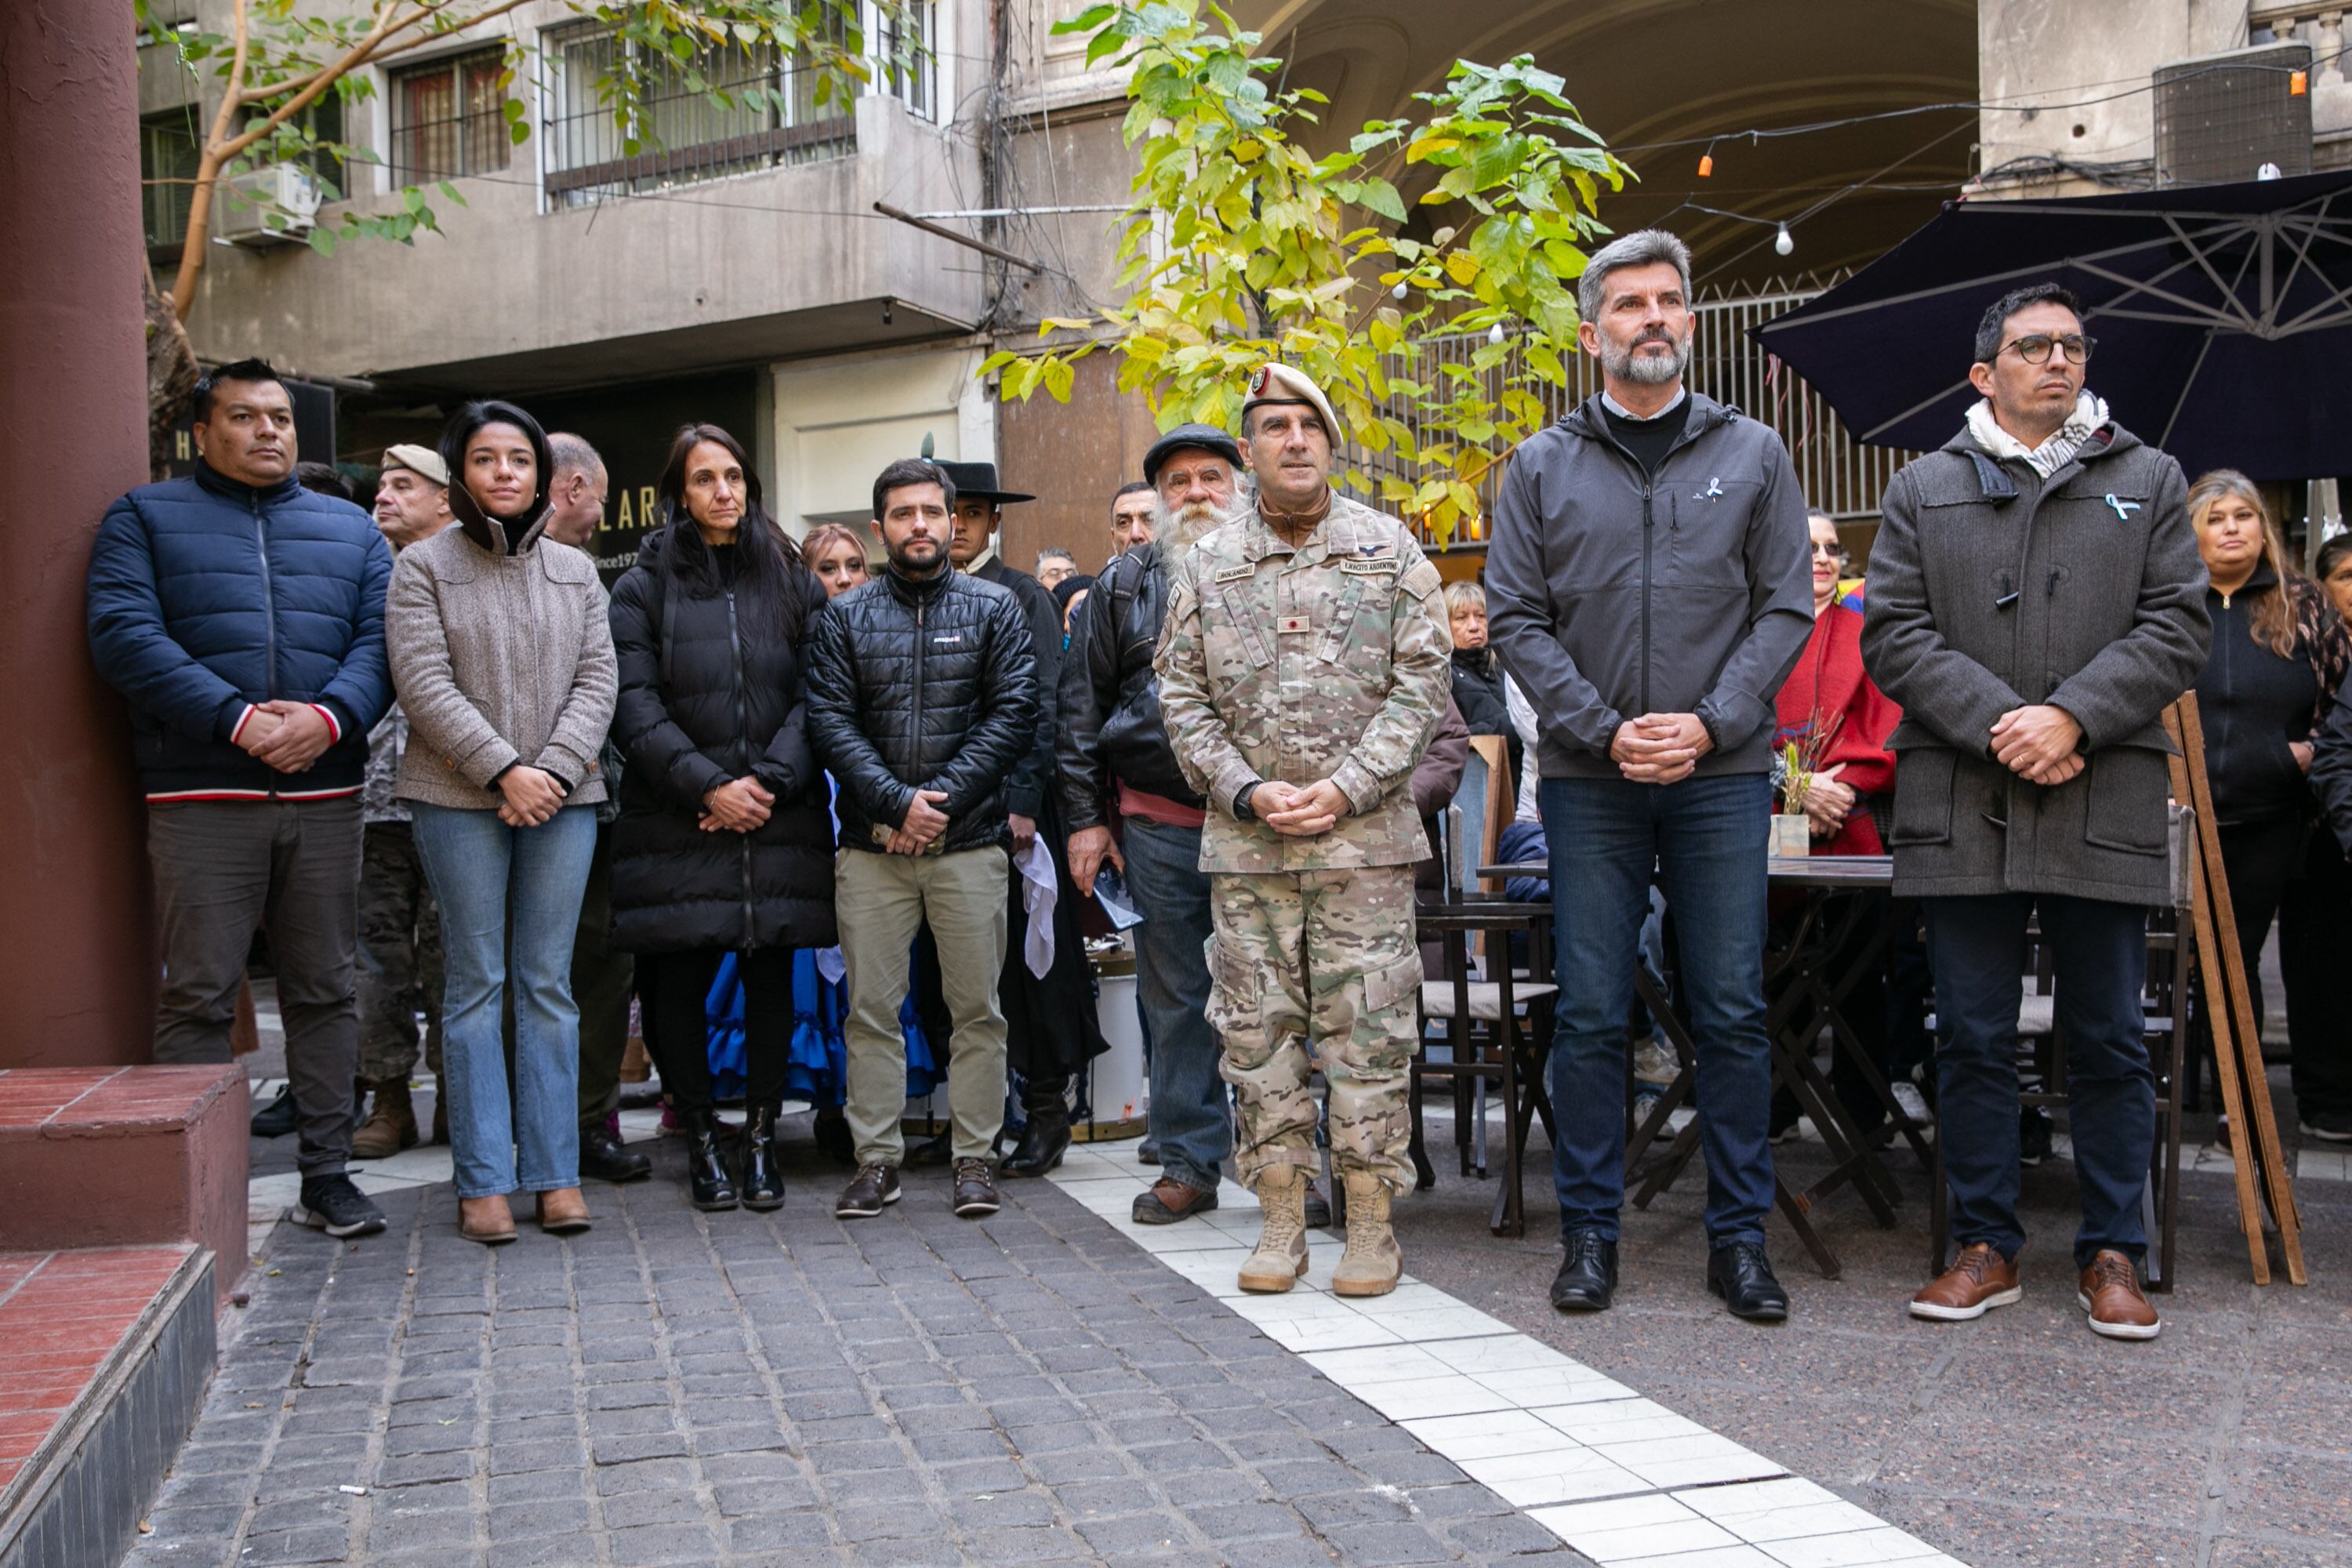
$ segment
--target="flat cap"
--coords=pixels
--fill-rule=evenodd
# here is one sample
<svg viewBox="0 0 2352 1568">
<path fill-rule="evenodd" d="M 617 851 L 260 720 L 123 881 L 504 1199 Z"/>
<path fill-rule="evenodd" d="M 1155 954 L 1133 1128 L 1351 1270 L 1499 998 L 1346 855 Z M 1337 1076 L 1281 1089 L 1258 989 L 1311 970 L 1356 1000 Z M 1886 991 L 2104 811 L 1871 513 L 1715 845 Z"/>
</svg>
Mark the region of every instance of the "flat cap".
<svg viewBox="0 0 2352 1568">
<path fill-rule="evenodd" d="M 1259 368 L 1251 377 L 1242 412 L 1245 421 L 1249 409 L 1263 405 L 1302 405 L 1315 408 L 1323 422 L 1327 437 L 1336 447 L 1341 438 L 1341 431 L 1331 406 L 1322 389 L 1301 371 L 1271 361 Z"/>
<path fill-rule="evenodd" d="M 436 484 L 446 488 L 450 482 L 448 469 L 439 453 L 430 447 L 404 443 L 389 446 L 384 451 L 381 467 L 384 468 L 405 468 L 415 472 Z"/>
<path fill-rule="evenodd" d="M 1146 482 L 1156 486 L 1158 473 L 1172 455 L 1181 449 L 1197 448 L 1215 453 L 1238 469 L 1243 460 L 1238 444 L 1231 435 L 1217 427 L 1197 423 L 1180 426 L 1160 436 L 1146 452 L 1141 468 Z"/>
</svg>

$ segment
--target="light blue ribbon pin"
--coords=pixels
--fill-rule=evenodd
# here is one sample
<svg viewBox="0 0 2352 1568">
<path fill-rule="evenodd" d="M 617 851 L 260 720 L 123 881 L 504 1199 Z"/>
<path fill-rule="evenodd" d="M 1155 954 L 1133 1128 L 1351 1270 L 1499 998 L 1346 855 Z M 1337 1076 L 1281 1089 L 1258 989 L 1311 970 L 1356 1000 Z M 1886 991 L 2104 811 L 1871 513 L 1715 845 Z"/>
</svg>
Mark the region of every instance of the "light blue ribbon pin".
<svg viewBox="0 0 2352 1568">
<path fill-rule="evenodd" d="M 2105 503 L 2113 509 L 2120 521 L 2127 521 L 2130 512 L 2140 509 L 2142 503 L 2123 500 L 2111 491 L 2104 497 Z"/>
<path fill-rule="evenodd" d="M 1709 484 L 1706 490 L 1696 495 L 1694 499 L 1704 500 L 1722 499 L 1723 492 L 1719 478 L 1711 478 Z"/>
</svg>

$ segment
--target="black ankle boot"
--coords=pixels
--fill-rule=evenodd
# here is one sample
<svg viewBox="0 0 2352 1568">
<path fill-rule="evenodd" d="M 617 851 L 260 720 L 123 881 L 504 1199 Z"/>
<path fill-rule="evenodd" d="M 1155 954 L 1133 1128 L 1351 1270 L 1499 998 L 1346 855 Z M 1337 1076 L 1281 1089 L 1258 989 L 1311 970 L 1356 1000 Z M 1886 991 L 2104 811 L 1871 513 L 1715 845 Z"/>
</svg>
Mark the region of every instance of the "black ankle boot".
<svg viewBox="0 0 2352 1568">
<path fill-rule="evenodd" d="M 769 1211 L 782 1207 L 786 1198 L 774 1141 L 780 1108 L 772 1103 L 749 1107 L 743 1137 L 742 1174 L 740 1188 L 742 1206 L 757 1211 Z"/>
<path fill-rule="evenodd" d="M 728 1211 L 738 1206 L 739 1192 L 721 1152 L 715 1118 L 709 1110 L 686 1114 L 683 1118 L 687 1131 L 687 1170 L 691 1207 L 706 1212 Z"/>
<path fill-rule="evenodd" d="M 1001 1163 L 1000 1174 L 1009 1177 L 1040 1177 L 1060 1164 L 1071 1141 L 1071 1125 L 1067 1104 L 1057 1095 L 1044 1106 L 1030 1108 L 1024 1131 L 1013 1152 Z"/>
</svg>

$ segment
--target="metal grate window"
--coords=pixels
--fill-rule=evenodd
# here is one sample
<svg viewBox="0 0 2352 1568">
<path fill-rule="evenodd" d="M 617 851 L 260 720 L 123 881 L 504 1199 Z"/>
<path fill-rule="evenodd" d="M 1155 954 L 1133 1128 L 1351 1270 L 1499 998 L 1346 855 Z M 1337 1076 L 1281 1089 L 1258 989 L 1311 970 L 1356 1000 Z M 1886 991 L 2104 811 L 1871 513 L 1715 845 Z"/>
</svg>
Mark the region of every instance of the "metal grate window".
<svg viewBox="0 0 2352 1568">
<path fill-rule="evenodd" d="M 493 47 L 392 73 L 389 86 L 393 179 L 399 185 L 499 172 L 509 168 L 511 139 L 502 113 L 503 92 L 499 82 L 505 69 L 503 49 Z"/>
<path fill-rule="evenodd" d="M 816 101 L 817 70 L 782 58 L 771 46 L 727 47 L 683 61 L 645 56 L 631 42 L 598 30 L 565 40 L 556 56 L 558 77 L 549 95 L 547 191 L 560 205 L 578 205 L 751 170 L 837 156 L 855 148 L 852 104 L 837 96 L 822 105 Z M 612 101 L 613 83 L 626 77 L 638 88 L 637 119 L 629 125 L 617 121 Z"/>
</svg>

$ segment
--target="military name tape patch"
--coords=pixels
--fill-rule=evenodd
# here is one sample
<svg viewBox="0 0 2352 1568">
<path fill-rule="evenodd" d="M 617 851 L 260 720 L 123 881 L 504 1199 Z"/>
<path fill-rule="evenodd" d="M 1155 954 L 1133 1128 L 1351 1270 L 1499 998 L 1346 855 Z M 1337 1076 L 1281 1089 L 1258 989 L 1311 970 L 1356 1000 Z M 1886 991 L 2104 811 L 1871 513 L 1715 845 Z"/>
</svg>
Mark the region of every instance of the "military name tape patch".
<svg viewBox="0 0 2352 1568">
<path fill-rule="evenodd" d="M 1396 557 L 1343 559 L 1340 563 L 1342 572 L 1360 574 L 1391 574 L 1400 570 L 1401 563 Z"/>
<path fill-rule="evenodd" d="M 1215 574 L 1214 581 L 1219 584 L 1247 579 L 1255 576 L 1255 563 L 1243 563 L 1220 569 Z"/>
</svg>

